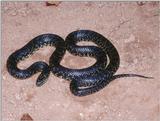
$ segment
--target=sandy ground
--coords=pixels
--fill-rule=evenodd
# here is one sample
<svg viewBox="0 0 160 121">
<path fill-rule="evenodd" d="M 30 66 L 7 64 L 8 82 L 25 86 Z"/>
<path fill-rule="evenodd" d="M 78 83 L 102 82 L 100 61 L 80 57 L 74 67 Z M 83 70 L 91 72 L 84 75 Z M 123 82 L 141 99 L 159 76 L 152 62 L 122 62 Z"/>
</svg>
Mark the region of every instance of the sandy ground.
<svg viewBox="0 0 160 121">
<path fill-rule="evenodd" d="M 57 6 L 46 6 L 45 2 L 2 2 L 2 109 L 3 121 L 18 121 L 22 118 L 23 114 L 29 114 L 34 121 L 76 121 L 80 120 L 87 121 L 131 121 L 156 121 L 160 120 L 159 103 L 159 95 L 158 91 L 160 90 L 159 79 L 159 55 L 158 51 L 159 47 L 159 40 L 158 36 L 159 32 L 159 19 L 160 7 L 159 2 L 146 2 L 143 4 L 138 4 L 135 2 L 62 2 Z M 20 48 L 34 37 L 43 33 L 54 33 L 59 35 L 64 38 L 71 32 L 78 29 L 89 29 L 94 30 L 102 34 L 106 37 L 111 40 L 118 50 L 120 55 L 121 61 L 120 67 L 117 73 L 135 73 L 154 77 L 156 79 L 150 80 L 139 78 L 124 78 L 118 79 L 112 82 L 102 90 L 97 93 L 84 97 L 76 97 L 72 95 L 69 89 L 69 82 L 59 78 L 51 74 L 46 84 L 39 88 L 35 86 L 35 81 L 38 76 L 38 74 L 26 80 L 19 80 L 12 77 L 6 70 L 6 61 L 9 55 L 15 50 Z M 68 53 L 67 53 L 61 63 L 67 67 L 74 68 L 80 68 L 87 67 L 95 62 L 95 60 L 91 58 L 76 57 Z M 25 68 L 39 60 L 43 60 L 47 62 L 54 49 L 50 47 L 48 47 L 40 50 L 30 58 L 20 63 L 18 67 Z"/>
</svg>

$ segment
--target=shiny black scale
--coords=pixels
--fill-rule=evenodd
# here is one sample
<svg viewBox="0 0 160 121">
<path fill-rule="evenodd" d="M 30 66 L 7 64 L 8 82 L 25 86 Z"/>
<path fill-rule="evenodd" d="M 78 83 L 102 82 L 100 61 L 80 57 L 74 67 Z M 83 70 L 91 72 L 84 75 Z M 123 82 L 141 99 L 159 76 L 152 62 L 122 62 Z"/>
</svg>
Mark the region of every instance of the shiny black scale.
<svg viewBox="0 0 160 121">
<path fill-rule="evenodd" d="M 23 47 L 10 55 L 7 61 L 7 68 L 9 73 L 13 76 L 20 79 L 25 79 L 30 77 L 36 73 L 41 72 L 36 82 L 37 87 L 38 86 L 42 86 L 46 81 L 49 76 L 50 72 L 50 71 L 55 75 L 57 76 L 65 79 L 71 81 L 70 85 L 70 89 L 73 94 L 77 96 L 83 96 L 91 94 L 96 92 L 103 88 L 114 79 L 122 77 L 133 77 L 152 78 L 150 77 L 146 77 L 141 75 L 133 74 L 123 74 L 115 75 L 116 72 L 119 67 L 120 61 L 119 55 L 118 52 L 111 42 L 102 35 L 96 32 L 89 30 L 79 30 L 71 33 L 66 37 L 65 41 L 60 37 L 58 35 L 52 34 L 43 34 L 38 36 L 33 39 Z M 26 69 L 22 70 L 17 67 L 18 62 L 19 62 L 25 58 L 26 58 L 34 52 L 44 46 L 53 46 L 56 48 L 49 60 L 49 65 L 42 61 L 36 62 Z M 86 56 L 91 57 L 96 59 L 96 63 L 91 66 L 87 68 L 79 69 L 73 69 L 67 68 L 61 65 L 60 63 L 66 51 L 67 49 L 71 54 L 81 56 Z M 90 41 L 96 44 L 98 46 L 78 46 L 77 43 L 81 41 Z M 109 59 L 108 61 L 107 59 L 107 55 Z"/>
</svg>

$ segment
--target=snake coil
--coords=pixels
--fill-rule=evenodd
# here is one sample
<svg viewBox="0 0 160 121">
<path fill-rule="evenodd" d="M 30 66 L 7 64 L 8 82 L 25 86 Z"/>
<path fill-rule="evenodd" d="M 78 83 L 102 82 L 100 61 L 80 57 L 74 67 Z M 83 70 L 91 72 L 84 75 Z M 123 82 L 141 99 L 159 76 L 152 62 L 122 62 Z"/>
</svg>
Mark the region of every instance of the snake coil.
<svg viewBox="0 0 160 121">
<path fill-rule="evenodd" d="M 115 75 L 115 74 L 119 67 L 120 61 L 119 55 L 117 50 L 111 42 L 102 35 L 96 32 L 89 30 L 79 30 L 71 33 L 66 37 L 65 41 L 57 35 L 53 34 L 43 34 L 38 36 L 34 38 L 23 47 L 10 55 L 7 61 L 7 68 L 9 73 L 16 78 L 21 79 L 25 79 L 30 77 L 36 73 L 41 72 L 36 82 L 36 86 L 41 86 L 45 83 L 51 72 L 55 75 L 64 79 L 71 81 L 70 85 L 70 89 L 73 94 L 77 96 L 83 96 L 91 94 L 96 92 L 103 88 L 113 80 L 117 78 L 126 77 L 132 77 L 153 78 L 135 74 L 123 74 Z M 17 67 L 18 63 L 28 57 L 40 48 L 44 46 L 52 46 L 56 48 L 49 60 L 49 65 L 44 62 L 40 61 L 36 62 L 26 69 L 20 69 Z M 67 50 L 74 55 L 91 57 L 96 59 L 96 62 L 91 66 L 86 68 L 80 69 L 73 69 L 67 68 L 60 64 L 66 51 Z M 98 46 L 78 46 L 77 43 L 82 41 L 90 41 L 96 44 Z"/>
</svg>

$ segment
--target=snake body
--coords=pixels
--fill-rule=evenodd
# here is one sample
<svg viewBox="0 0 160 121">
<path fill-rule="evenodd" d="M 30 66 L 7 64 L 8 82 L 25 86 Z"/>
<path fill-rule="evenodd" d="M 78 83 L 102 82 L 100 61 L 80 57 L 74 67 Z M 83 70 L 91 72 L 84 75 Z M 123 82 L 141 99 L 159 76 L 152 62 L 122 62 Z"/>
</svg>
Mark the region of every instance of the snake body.
<svg viewBox="0 0 160 121">
<path fill-rule="evenodd" d="M 70 89 L 73 94 L 77 96 L 83 96 L 91 94 L 96 92 L 103 88 L 113 80 L 117 78 L 126 77 L 134 77 L 151 78 L 145 76 L 134 74 L 123 74 L 115 75 L 115 74 L 119 67 L 120 61 L 119 55 L 117 50 L 111 42 L 106 38 L 102 35 L 94 31 L 88 30 L 78 30 L 73 32 L 72 32 L 66 37 L 65 42 L 60 36 L 53 34 L 43 34 L 38 36 L 34 38 L 23 47 L 10 55 L 7 61 L 7 68 L 9 73 L 13 76 L 19 79 L 25 79 L 30 77 L 36 73 L 41 71 L 41 73 L 37 79 L 36 84 L 38 86 L 42 86 L 47 80 L 51 71 L 55 75 L 64 79 L 71 81 L 70 85 Z M 40 48 L 44 46 L 52 46 L 56 48 L 49 60 L 49 65 L 44 62 L 40 61 L 36 62 L 26 69 L 19 69 L 17 66 L 20 61 L 28 57 Z M 96 62 L 91 66 L 86 68 L 80 69 L 73 69 L 67 68 L 60 64 L 60 63 L 65 53 L 67 49 L 71 54 L 78 56 L 85 56 L 95 58 Z M 98 46 L 78 46 L 77 43 L 82 41 L 90 41 L 96 44 Z"/>
</svg>

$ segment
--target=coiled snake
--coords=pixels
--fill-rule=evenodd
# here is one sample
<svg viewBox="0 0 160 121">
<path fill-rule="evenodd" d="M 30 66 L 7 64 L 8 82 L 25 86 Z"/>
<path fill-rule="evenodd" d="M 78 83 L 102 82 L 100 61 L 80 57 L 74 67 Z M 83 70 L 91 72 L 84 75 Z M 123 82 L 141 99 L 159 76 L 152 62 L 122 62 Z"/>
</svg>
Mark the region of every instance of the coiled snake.
<svg viewBox="0 0 160 121">
<path fill-rule="evenodd" d="M 115 73 L 119 67 L 120 61 L 118 52 L 111 42 L 102 35 L 96 32 L 89 30 L 78 30 L 71 33 L 66 37 L 65 41 L 57 35 L 53 34 L 43 34 L 38 36 L 34 38 L 22 48 L 16 51 L 10 55 L 7 61 L 7 68 L 9 73 L 13 76 L 19 79 L 25 79 L 30 77 L 36 73 L 41 72 L 36 82 L 36 86 L 42 86 L 46 81 L 49 76 L 50 71 L 55 75 L 64 79 L 71 81 L 70 85 L 70 89 L 73 94 L 77 96 L 83 96 L 91 94 L 98 91 L 103 88 L 114 79 L 122 77 L 132 77 L 153 78 L 135 74 L 123 74 L 115 75 Z M 49 60 L 49 65 L 44 62 L 40 61 L 36 62 L 26 69 L 23 70 L 18 68 L 17 65 L 18 63 L 32 54 L 37 50 L 44 46 L 53 46 L 56 48 Z M 87 56 L 95 58 L 96 62 L 91 66 L 87 68 L 79 69 L 72 69 L 64 67 L 60 63 L 66 51 L 67 49 L 71 54 L 81 56 Z M 96 44 L 98 46 L 78 46 L 77 43 L 81 41 L 90 41 Z"/>
</svg>

